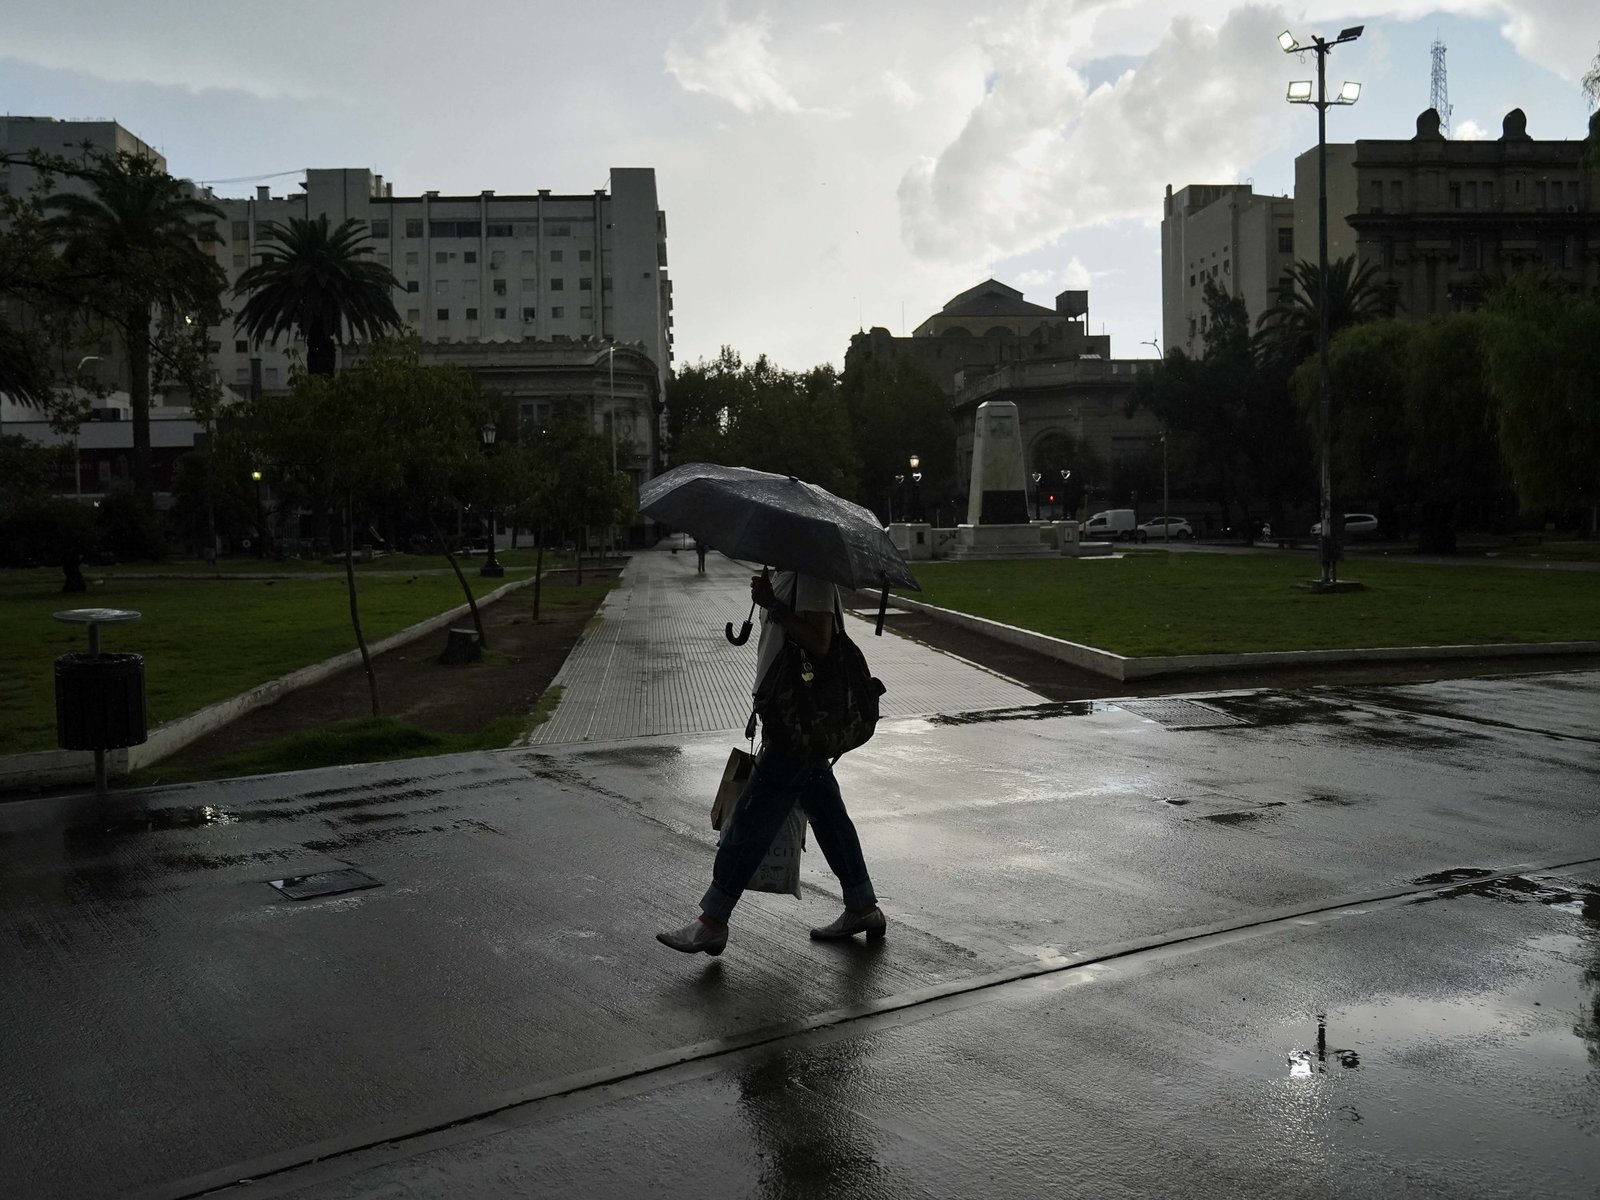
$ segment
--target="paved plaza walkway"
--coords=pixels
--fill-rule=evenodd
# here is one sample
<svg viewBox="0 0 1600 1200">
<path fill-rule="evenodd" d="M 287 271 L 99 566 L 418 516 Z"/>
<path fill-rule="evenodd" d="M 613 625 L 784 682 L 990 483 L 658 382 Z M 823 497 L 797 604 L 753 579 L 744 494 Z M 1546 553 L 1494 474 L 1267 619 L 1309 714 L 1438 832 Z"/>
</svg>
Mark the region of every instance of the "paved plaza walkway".
<svg viewBox="0 0 1600 1200">
<path fill-rule="evenodd" d="M 556 713 L 529 736 L 528 745 L 611 741 L 625 738 L 743 729 L 748 718 L 759 636 L 759 623 L 744 646 L 733 646 L 723 628 L 730 621 L 737 630 L 750 609 L 748 585 L 754 568 L 716 554 L 707 555 L 707 575 L 698 575 L 693 552 L 672 553 L 664 546 L 636 554 L 598 613 L 598 624 L 584 635 L 553 682 L 564 689 Z M 892 633 L 877 638 L 865 617 L 847 616 L 847 629 L 888 689 L 881 706 L 885 718 L 981 710 L 1041 702 L 1039 694 L 971 663 Z"/>
</svg>

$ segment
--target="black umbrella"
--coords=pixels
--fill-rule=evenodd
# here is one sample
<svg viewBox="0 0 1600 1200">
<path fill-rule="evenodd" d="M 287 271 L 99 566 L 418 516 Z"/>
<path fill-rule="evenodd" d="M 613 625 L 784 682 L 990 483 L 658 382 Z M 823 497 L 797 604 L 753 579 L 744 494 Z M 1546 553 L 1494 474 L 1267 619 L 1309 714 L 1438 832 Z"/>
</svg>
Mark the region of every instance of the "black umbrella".
<svg viewBox="0 0 1600 1200">
<path fill-rule="evenodd" d="M 791 570 L 852 588 L 881 589 L 879 633 L 890 586 L 920 590 L 920 586 L 874 513 L 798 478 L 736 467 L 697 463 L 675 467 L 645 484 L 640 491 L 640 513 L 701 539 L 731 557 Z"/>
</svg>

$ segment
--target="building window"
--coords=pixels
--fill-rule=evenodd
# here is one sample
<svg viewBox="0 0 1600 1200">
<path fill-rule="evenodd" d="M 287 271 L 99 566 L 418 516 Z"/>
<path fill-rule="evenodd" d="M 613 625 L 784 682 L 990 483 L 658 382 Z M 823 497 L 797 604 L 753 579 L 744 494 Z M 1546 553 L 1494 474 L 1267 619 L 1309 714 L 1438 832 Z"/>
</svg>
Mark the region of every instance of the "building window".
<svg viewBox="0 0 1600 1200">
<path fill-rule="evenodd" d="M 1575 211 L 1578 205 L 1579 187 L 1577 181 L 1572 181 L 1568 180 L 1566 184 L 1566 202 L 1569 209 Z"/>
<path fill-rule="evenodd" d="M 506 258 L 506 254 L 504 250 L 496 250 L 490 251 L 490 261 L 491 269 L 499 269 L 504 265 Z"/>
<path fill-rule="evenodd" d="M 441 279 L 435 281 L 435 296 L 446 296 L 449 294 L 450 284 L 449 280 Z"/>
<path fill-rule="evenodd" d="M 1478 187 L 1476 181 L 1467 181 L 1464 185 L 1464 206 L 1469 209 L 1476 209 L 1478 206 Z"/>
<path fill-rule="evenodd" d="M 469 250 L 464 252 L 463 258 L 465 263 L 477 263 L 477 252 L 473 250 Z"/>
<path fill-rule="evenodd" d="M 1494 201 L 1494 184 L 1490 181 L 1484 181 L 1481 185 L 1481 197 L 1483 207 L 1487 209 L 1493 207 Z"/>
<path fill-rule="evenodd" d="M 603 278 L 602 283 L 603 291 L 608 292 L 612 290 L 612 278 L 608 276 Z"/>
<path fill-rule="evenodd" d="M 412 308 L 406 310 L 406 317 L 407 321 L 413 324 L 420 323 L 420 309 Z"/>
<path fill-rule="evenodd" d="M 592 306 L 580 306 L 580 319 L 589 320 L 593 320 L 594 311 Z"/>
<path fill-rule="evenodd" d="M 1381 240 L 1381 264 L 1384 269 L 1392 269 L 1394 265 L 1394 239 L 1386 237 Z"/>
<path fill-rule="evenodd" d="M 550 261 L 553 263 L 559 263 L 563 262 L 563 258 L 564 252 L 559 249 L 550 250 Z"/>
<path fill-rule="evenodd" d="M 516 235 L 519 237 L 536 237 L 538 232 L 537 222 L 527 221 L 527 222 L 516 222 Z"/>
<path fill-rule="evenodd" d="M 370 222 L 370 236 L 374 239 L 387 239 L 390 235 L 390 222 L 386 219 L 377 219 Z"/>
<path fill-rule="evenodd" d="M 419 281 L 414 279 L 406 281 L 405 289 L 408 294 L 417 294 L 420 290 L 420 286 Z"/>
<path fill-rule="evenodd" d="M 423 237 L 423 221 L 420 219 L 407 219 L 405 223 L 405 237 L 409 239 L 419 239 Z"/>
<path fill-rule="evenodd" d="M 247 367 L 236 368 L 235 375 L 235 384 L 248 385 L 250 381 L 250 369 Z"/>
<path fill-rule="evenodd" d="M 419 253 L 415 251 L 408 251 L 405 255 L 405 265 L 411 267 L 415 267 L 419 265 L 420 259 Z"/>
<path fill-rule="evenodd" d="M 235 353 L 247 353 L 249 349 L 249 344 L 247 340 L 235 340 Z"/>
<path fill-rule="evenodd" d="M 492 280 L 492 289 L 494 295 L 501 296 L 507 295 L 507 281 L 502 277 L 498 277 Z"/>
<path fill-rule="evenodd" d="M 236 242 L 248 241 L 249 237 L 249 225 L 248 221 L 232 221 L 232 239 Z"/>
<path fill-rule="evenodd" d="M 1448 184 L 1449 207 L 1457 209 L 1462 208 L 1462 190 L 1459 182 L 1453 182 Z"/>
<path fill-rule="evenodd" d="M 582 291 L 592 291 L 592 286 L 593 282 L 592 277 L 581 277 L 579 281 L 579 289 Z"/>
<path fill-rule="evenodd" d="M 564 316 L 564 307 L 560 306 L 554 306 L 551 311 L 551 317 L 554 319 L 562 319 Z"/>
<path fill-rule="evenodd" d="M 508 238 L 514 236 L 514 226 L 510 223 L 488 223 L 487 228 L 487 236 L 491 238 Z"/>
<path fill-rule="evenodd" d="M 1546 181 L 1541 180 L 1537 183 L 1536 192 L 1536 208 L 1541 210 L 1548 207 L 1547 188 L 1548 186 Z"/>
<path fill-rule="evenodd" d="M 533 322 L 536 318 L 536 308 L 524 306 L 521 310 L 521 319 L 526 322 Z"/>
<path fill-rule="evenodd" d="M 478 290 L 478 279 L 469 277 L 463 280 L 462 293 L 465 298 L 471 298 Z"/>
<path fill-rule="evenodd" d="M 471 321 L 477 320 L 478 316 L 478 309 L 470 307 L 465 310 L 465 319 Z"/>
<path fill-rule="evenodd" d="M 1403 200 L 1403 182 L 1399 180 L 1390 181 L 1389 192 L 1391 209 L 1397 211 L 1402 208 Z"/>
<path fill-rule="evenodd" d="M 554 224 L 547 221 L 543 230 L 546 237 L 566 237 L 571 236 L 571 226 L 564 224 Z"/>
<path fill-rule="evenodd" d="M 274 387 L 278 386 L 280 373 L 278 367 L 267 367 L 264 372 L 264 382 L 265 386 Z"/>
<path fill-rule="evenodd" d="M 436 311 L 436 319 L 440 321 L 448 321 L 450 318 L 448 308 L 438 308 Z"/>
<path fill-rule="evenodd" d="M 1372 180 L 1369 187 L 1371 207 L 1373 211 L 1381 211 L 1383 206 L 1383 182 L 1379 180 Z"/>
<path fill-rule="evenodd" d="M 1544 267 L 1552 269 L 1564 269 L 1568 266 L 1567 245 L 1565 237 L 1540 243 L 1540 253 Z"/>
<path fill-rule="evenodd" d="M 531 266 L 536 265 L 537 259 L 537 255 L 536 251 L 526 249 L 521 251 L 520 260 L 523 266 Z"/>
<path fill-rule="evenodd" d="M 447 264 L 451 256 L 447 251 L 435 251 L 435 264 Z"/>
<path fill-rule="evenodd" d="M 531 293 L 537 291 L 537 279 L 526 277 L 521 280 L 521 291 L 525 293 Z"/>
<path fill-rule="evenodd" d="M 1481 268 L 1481 259 L 1480 240 L 1476 237 L 1464 237 L 1460 240 L 1458 254 L 1458 266 L 1465 270 L 1477 270 Z"/>
<path fill-rule="evenodd" d="M 560 291 L 564 290 L 564 278 L 557 277 L 550 280 L 550 290 L 555 291 Z"/>
<path fill-rule="evenodd" d="M 494 320 L 504 320 L 507 316 L 507 309 L 504 307 L 497 307 L 493 309 Z"/>
<path fill-rule="evenodd" d="M 479 220 L 458 221 L 429 220 L 429 232 L 431 237 L 443 237 L 476 238 L 481 236 L 482 224 Z"/>
<path fill-rule="evenodd" d="M 592 251 L 588 249 L 580 249 L 578 252 L 578 262 L 589 262 L 592 258 Z"/>
</svg>

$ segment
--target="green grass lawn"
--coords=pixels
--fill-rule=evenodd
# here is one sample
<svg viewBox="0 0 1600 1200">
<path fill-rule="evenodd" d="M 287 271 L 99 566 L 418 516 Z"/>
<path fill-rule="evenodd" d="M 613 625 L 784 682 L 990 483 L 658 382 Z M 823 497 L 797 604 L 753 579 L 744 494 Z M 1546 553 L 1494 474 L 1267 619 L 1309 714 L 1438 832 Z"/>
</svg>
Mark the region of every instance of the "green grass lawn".
<svg viewBox="0 0 1600 1200">
<path fill-rule="evenodd" d="M 86 576 L 93 578 L 156 574 L 232 575 L 239 574 L 316 574 L 344 571 L 343 561 L 329 562 L 299 558 L 276 559 L 229 555 L 210 565 L 196 558 L 174 557 L 158 562 L 129 562 L 103 566 L 91 565 L 84 568 Z M 442 555 L 418 555 L 398 553 L 374 558 L 371 562 L 353 564 L 358 574 L 377 572 L 449 570 L 449 564 Z M 496 559 L 511 573 L 532 571 L 536 560 L 536 550 L 520 548 L 500 551 Z M 464 573 L 476 573 L 485 558 L 479 553 L 457 558 Z M 543 563 L 546 570 L 570 564 L 570 558 L 547 550 Z"/>
<path fill-rule="evenodd" d="M 925 590 L 912 598 L 1129 656 L 1389 646 L 1600 639 L 1600 574 L 1363 560 L 1344 564 L 1340 575 L 1368 585 L 1364 592 L 1317 596 L 1291 586 L 1314 575 L 1316 564 L 1303 556 L 1266 554 L 1232 555 L 1146 551 L 1107 561 L 1059 559 L 1018 562 L 916 564 L 915 571 Z"/>
<path fill-rule="evenodd" d="M 110 579 L 75 597 L 59 593 L 60 571 L 0 571 L 0 723 L 0 754 L 55 748 L 53 658 L 87 648 L 85 629 L 51 620 L 54 611 L 82 607 L 125 607 L 143 613 L 140 622 L 102 627 L 103 649 L 144 654 L 149 722 L 152 727 L 354 647 L 343 578 L 265 581 Z M 463 596 L 453 574 L 417 576 L 375 576 L 357 581 L 363 629 L 370 642 L 462 603 Z M 506 579 L 484 579 L 472 571 L 466 576 L 477 595 L 503 585 Z"/>
</svg>

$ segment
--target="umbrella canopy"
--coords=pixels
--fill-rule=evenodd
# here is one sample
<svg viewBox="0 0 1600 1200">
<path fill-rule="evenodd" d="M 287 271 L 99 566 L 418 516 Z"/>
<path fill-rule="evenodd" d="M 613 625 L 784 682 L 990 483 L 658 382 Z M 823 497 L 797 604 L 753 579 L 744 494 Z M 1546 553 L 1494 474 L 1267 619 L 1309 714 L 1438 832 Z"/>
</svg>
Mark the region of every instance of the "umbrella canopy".
<svg viewBox="0 0 1600 1200">
<path fill-rule="evenodd" d="M 697 537 L 728 556 L 797 572 L 853 588 L 886 589 L 891 586 L 921 590 L 905 561 L 873 513 L 822 488 L 791 477 L 744 468 L 697 463 L 675 467 L 645 484 L 640 491 L 640 513 Z"/>
</svg>

